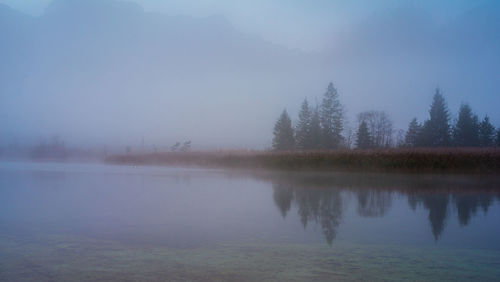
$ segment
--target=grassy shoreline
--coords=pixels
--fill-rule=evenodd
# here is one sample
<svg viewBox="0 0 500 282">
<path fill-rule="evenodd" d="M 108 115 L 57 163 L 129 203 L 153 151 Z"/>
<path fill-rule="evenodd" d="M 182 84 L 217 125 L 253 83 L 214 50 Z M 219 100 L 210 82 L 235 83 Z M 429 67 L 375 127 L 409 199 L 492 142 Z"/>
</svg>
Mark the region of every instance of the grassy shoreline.
<svg viewBox="0 0 500 282">
<path fill-rule="evenodd" d="M 202 152 L 172 152 L 137 154 L 112 155 L 105 158 L 106 162 L 116 164 L 151 165 L 174 165 L 210 167 L 246 168 L 260 168 L 286 170 L 319 170 L 323 171 L 336 170 L 371 171 L 435 172 L 480 173 L 494 173 L 500 171 L 500 149 L 496 148 L 437 148 L 429 149 L 402 149 L 311 151 L 278 152 L 256 151 L 224 151 Z"/>
</svg>

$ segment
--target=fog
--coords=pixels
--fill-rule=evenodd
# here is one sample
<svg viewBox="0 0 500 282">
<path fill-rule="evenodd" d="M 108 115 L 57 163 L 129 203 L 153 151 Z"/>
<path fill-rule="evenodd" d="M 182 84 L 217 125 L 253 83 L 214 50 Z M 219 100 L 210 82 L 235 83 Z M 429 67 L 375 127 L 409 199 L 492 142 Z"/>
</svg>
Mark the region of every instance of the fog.
<svg viewBox="0 0 500 282">
<path fill-rule="evenodd" d="M 461 102 L 468 102 L 480 118 L 487 113 L 496 127 L 500 126 L 500 85 L 500 4 L 495 1 L 445 1 L 435 4 L 431 1 L 374 1 L 365 7 L 361 1 L 237 1 L 198 1 L 187 4 L 183 1 L 124 1 L 102 0 L 6 1 L 0 2 L 0 145 L 16 142 L 30 144 L 57 135 L 69 144 L 86 147 L 115 147 L 147 145 L 167 148 L 178 141 L 192 140 L 194 149 L 265 149 L 271 146 L 273 124 L 285 107 L 295 121 L 302 100 L 307 97 L 312 105 L 319 102 L 330 81 L 337 87 L 348 120 L 354 124 L 357 113 L 368 110 L 387 111 L 397 128 L 405 129 L 413 116 L 421 120 L 427 117 L 434 89 L 438 86 L 442 89 L 453 119 Z"/>
</svg>

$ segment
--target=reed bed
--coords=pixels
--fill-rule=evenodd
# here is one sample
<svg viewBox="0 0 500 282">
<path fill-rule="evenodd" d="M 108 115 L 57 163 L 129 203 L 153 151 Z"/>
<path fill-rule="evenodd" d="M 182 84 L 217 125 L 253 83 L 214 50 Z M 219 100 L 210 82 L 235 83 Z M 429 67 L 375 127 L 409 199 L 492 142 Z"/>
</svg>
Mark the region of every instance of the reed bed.
<svg viewBox="0 0 500 282">
<path fill-rule="evenodd" d="M 207 166 L 241 168 L 263 168 L 297 170 L 364 170 L 387 171 L 397 170 L 408 171 L 433 171 L 438 172 L 442 171 L 467 172 L 500 172 L 500 148 L 444 148 L 401 149 L 366 150 L 301 151 L 279 152 L 256 151 L 170 152 L 159 153 L 114 155 L 108 157 L 105 161 L 116 164 L 157 165 Z"/>
</svg>

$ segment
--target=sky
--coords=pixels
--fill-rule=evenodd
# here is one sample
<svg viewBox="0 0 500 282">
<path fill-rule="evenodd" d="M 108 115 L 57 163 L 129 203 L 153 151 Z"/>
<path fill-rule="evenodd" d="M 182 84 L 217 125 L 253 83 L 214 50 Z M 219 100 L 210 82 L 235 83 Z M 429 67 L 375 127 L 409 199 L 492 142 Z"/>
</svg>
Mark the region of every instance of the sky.
<svg viewBox="0 0 500 282">
<path fill-rule="evenodd" d="M 399 7 L 410 6 L 429 12 L 437 23 L 442 23 L 452 20 L 459 14 L 488 2 L 492 3 L 499 2 L 494 0 L 442 0 L 438 1 L 428 0 L 374 0 L 370 1 L 360 0 L 319 0 L 315 1 L 299 0 L 194 0 L 190 1 L 178 0 L 129 0 L 140 4 L 146 11 L 161 13 L 167 15 L 184 15 L 196 17 L 204 17 L 212 15 L 223 15 L 237 28 L 248 32 L 257 34 L 270 41 L 292 48 L 296 48 L 307 51 L 315 51 L 322 50 L 326 45 L 331 44 L 331 38 L 337 34 L 357 24 L 370 15 Z M 40 15 L 52 0 L 0 0 L 0 2 L 21 11 L 34 15 Z"/>
<path fill-rule="evenodd" d="M 500 65 L 500 1 L 485 0 L 469 1 L 462 0 L 422 1 L 399 0 L 343 1 L 256 0 L 252 1 L 206 0 L 181 1 L 137 0 L 127 2 L 108 0 L 70 0 L 38 1 L 0 0 L 11 9 L 0 6 L 0 96 L 0 146 L 16 140 L 29 140 L 32 144 L 56 135 L 76 146 L 138 146 L 143 140 L 149 146 L 168 147 L 178 141 L 192 140 L 194 149 L 235 148 L 266 149 L 271 145 L 273 124 L 285 107 L 295 123 L 300 105 L 305 97 L 314 105 L 319 102 L 330 81 L 337 87 L 346 115 L 346 127 L 355 128 L 357 113 L 369 110 L 387 111 L 397 129 L 405 129 L 412 118 L 426 120 L 435 87 L 441 87 L 447 101 L 452 122 L 461 103 L 469 103 L 481 119 L 487 113 L 496 127 L 500 127 L 500 88 L 498 84 Z"/>
</svg>

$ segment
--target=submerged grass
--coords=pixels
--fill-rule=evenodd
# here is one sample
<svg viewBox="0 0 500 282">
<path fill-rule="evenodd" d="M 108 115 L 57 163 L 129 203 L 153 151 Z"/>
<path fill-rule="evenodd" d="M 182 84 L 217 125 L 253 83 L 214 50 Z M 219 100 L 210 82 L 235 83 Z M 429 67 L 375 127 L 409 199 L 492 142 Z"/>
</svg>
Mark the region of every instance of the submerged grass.
<svg viewBox="0 0 500 282">
<path fill-rule="evenodd" d="M 103 240 L 68 235 L 66 236 L 38 236 L 34 238 L 0 237 L 0 280 L 5 281 L 333 281 L 464 281 L 493 281 L 500 276 L 498 251 L 443 248 L 350 243 L 338 241 L 335 245 L 327 248 L 320 244 L 238 242 L 190 248 L 173 248 L 165 246 L 146 246 L 126 244 L 122 242 Z"/>
<path fill-rule="evenodd" d="M 450 172 L 500 172 L 500 148 L 425 148 L 421 149 L 399 149 L 310 151 L 277 152 L 259 151 L 227 151 L 205 152 L 173 152 L 142 154 L 113 155 L 106 158 L 107 162 L 118 164 L 133 164 L 137 165 L 146 164 L 204 166 L 247 168 L 263 168 L 297 170 L 346 170 L 381 171 Z"/>
</svg>

